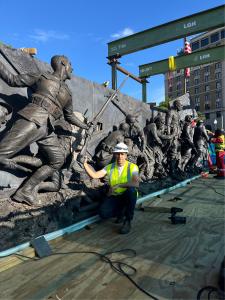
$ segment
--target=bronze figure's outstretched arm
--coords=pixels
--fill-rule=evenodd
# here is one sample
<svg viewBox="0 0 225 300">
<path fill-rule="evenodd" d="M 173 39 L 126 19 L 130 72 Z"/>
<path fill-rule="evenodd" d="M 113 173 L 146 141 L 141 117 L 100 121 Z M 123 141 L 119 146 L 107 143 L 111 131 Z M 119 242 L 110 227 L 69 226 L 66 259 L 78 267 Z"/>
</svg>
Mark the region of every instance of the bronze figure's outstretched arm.
<svg viewBox="0 0 225 300">
<path fill-rule="evenodd" d="M 10 72 L 4 64 L 0 61 L 0 78 L 10 86 L 13 87 L 27 87 L 31 86 L 38 80 L 40 75 L 30 74 L 23 74 L 15 75 Z"/>
</svg>

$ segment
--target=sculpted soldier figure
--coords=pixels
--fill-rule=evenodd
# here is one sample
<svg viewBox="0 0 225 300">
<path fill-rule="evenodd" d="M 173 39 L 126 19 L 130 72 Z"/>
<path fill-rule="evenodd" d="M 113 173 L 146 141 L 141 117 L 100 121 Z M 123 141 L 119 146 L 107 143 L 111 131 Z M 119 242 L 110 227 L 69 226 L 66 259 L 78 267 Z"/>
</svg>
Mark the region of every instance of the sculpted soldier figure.
<svg viewBox="0 0 225 300">
<path fill-rule="evenodd" d="M 31 96 L 31 101 L 25 108 L 18 112 L 18 119 L 0 142 L 0 163 L 5 166 L 10 163 L 10 159 L 21 150 L 30 144 L 36 141 L 46 160 L 42 166 L 30 177 L 16 193 L 13 197 L 17 202 L 24 202 L 30 205 L 35 204 L 35 198 L 34 187 L 43 181 L 52 176 L 54 172 L 62 167 L 65 157 L 62 149 L 59 144 L 58 138 L 54 131 L 54 124 L 60 117 L 64 117 L 68 122 L 84 129 L 89 129 L 88 125 L 83 123 L 74 116 L 73 112 L 71 92 L 65 82 L 66 80 L 71 78 L 72 70 L 71 64 L 66 56 L 57 55 L 52 57 L 51 61 L 51 65 L 53 69 L 53 73 L 39 74 L 29 74 L 13 75 L 0 61 L 0 77 L 9 85 L 13 87 L 31 87 L 33 92 Z"/>
<path fill-rule="evenodd" d="M 193 156 L 190 162 L 190 166 L 196 166 L 196 165 L 201 157 L 203 161 L 204 160 L 207 160 L 208 143 L 209 141 L 210 140 L 203 122 L 204 121 L 200 120 L 197 122 L 197 126 L 195 128 L 194 133 L 193 140 L 195 147 L 196 151 Z"/>
<path fill-rule="evenodd" d="M 165 175 L 165 170 L 163 164 L 164 154 L 162 150 L 163 145 L 164 147 L 164 142 L 165 142 L 172 139 L 174 135 L 166 135 L 162 132 L 163 126 L 163 121 L 162 116 L 158 115 L 153 122 L 147 125 L 145 129 L 147 140 L 147 148 L 149 148 L 151 152 L 149 163 L 149 168 L 150 172 L 149 174 L 149 178 L 153 178 L 152 177 L 155 172 L 162 175 Z"/>
<path fill-rule="evenodd" d="M 178 167 L 179 161 L 179 155 L 178 151 L 179 145 L 179 140 L 181 132 L 180 120 L 179 113 L 182 109 L 182 105 L 180 101 L 179 100 L 175 100 L 172 108 L 168 110 L 166 117 L 166 127 L 167 133 L 168 135 L 172 134 L 173 135 L 173 139 L 172 139 L 170 144 L 168 153 L 170 170 L 170 176 L 174 176 Z"/>
<path fill-rule="evenodd" d="M 124 141 L 128 148 L 128 154 L 127 156 L 129 161 L 137 165 L 138 165 L 140 174 L 139 175 L 141 180 L 145 180 L 149 179 L 150 168 L 149 165 L 149 159 L 147 155 L 146 154 L 147 147 L 145 147 L 145 149 L 143 152 L 139 149 L 137 145 L 133 143 L 133 141 L 129 138 L 125 138 Z"/>
<path fill-rule="evenodd" d="M 119 129 L 109 133 L 107 137 L 101 142 L 100 149 L 95 156 L 98 166 L 99 167 L 104 167 L 111 162 L 111 161 L 113 157 L 113 150 L 116 144 L 121 143 L 119 142 L 124 142 L 124 138 L 128 136 L 129 134 L 129 125 L 126 123 L 122 123 L 121 125 L 120 123 Z"/>
<path fill-rule="evenodd" d="M 142 129 L 138 124 L 136 120 L 135 116 L 128 114 L 126 117 L 126 123 L 129 124 L 129 135 L 128 137 L 132 139 L 135 145 L 136 144 L 138 146 L 141 151 L 142 151 L 145 149 L 146 143 L 144 133 Z"/>
<path fill-rule="evenodd" d="M 181 136 L 181 165 L 180 167 L 182 171 L 185 171 L 185 168 L 189 161 L 191 157 L 192 151 L 196 152 L 196 149 L 194 145 L 193 140 L 194 130 L 192 126 L 192 117 L 188 115 L 186 117 L 185 115 L 185 120 L 182 131 Z"/>
</svg>

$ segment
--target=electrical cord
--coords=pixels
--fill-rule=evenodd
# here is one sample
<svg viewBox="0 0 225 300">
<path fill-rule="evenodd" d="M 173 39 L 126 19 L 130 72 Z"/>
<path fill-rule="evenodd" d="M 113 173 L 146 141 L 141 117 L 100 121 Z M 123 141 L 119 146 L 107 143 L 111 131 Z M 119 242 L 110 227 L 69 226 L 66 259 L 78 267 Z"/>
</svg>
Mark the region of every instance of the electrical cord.
<svg viewBox="0 0 225 300">
<path fill-rule="evenodd" d="M 208 291 L 208 300 L 210 300 L 210 297 L 212 292 L 216 292 L 219 293 L 219 289 L 216 288 L 212 286 L 206 286 L 204 287 L 198 291 L 197 298 L 197 300 L 200 300 L 201 298 L 201 296 L 204 291 Z"/>
<path fill-rule="evenodd" d="M 47 257 L 51 256 L 62 255 L 83 254 L 91 254 L 97 256 L 101 261 L 106 263 L 109 264 L 112 270 L 121 275 L 126 277 L 135 287 L 145 294 L 151 298 L 155 300 L 160 300 L 154 296 L 138 285 L 131 277 L 137 273 L 137 269 L 134 267 L 126 263 L 121 260 L 113 260 L 108 256 L 118 253 L 130 253 L 130 255 L 125 255 L 127 256 L 123 259 L 128 258 L 132 258 L 136 256 L 136 251 L 132 249 L 122 249 L 117 251 L 107 252 L 103 254 L 95 251 L 81 251 L 61 252 L 57 252 L 53 253 L 48 256 L 40 258 L 36 258 L 30 257 L 16 253 L 15 255 L 35 261 L 38 261 Z"/>
<path fill-rule="evenodd" d="M 224 198 L 224 194 L 223 194 L 219 192 L 212 186 L 207 185 L 203 180 L 204 179 L 200 179 L 200 180 L 203 184 L 209 188 L 210 188 L 216 193 L 219 195 L 223 196 Z"/>
</svg>

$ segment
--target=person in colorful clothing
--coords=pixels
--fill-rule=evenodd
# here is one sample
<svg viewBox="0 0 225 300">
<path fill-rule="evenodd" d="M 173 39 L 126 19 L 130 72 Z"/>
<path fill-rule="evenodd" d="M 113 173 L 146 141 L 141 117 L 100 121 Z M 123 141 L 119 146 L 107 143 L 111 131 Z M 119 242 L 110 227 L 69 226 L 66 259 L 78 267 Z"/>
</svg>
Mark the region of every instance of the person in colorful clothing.
<svg viewBox="0 0 225 300">
<path fill-rule="evenodd" d="M 216 159 L 217 171 L 217 175 L 216 177 L 221 179 L 224 178 L 225 178 L 225 165 L 224 161 L 225 153 L 225 141 L 224 130 L 220 129 L 216 129 L 214 137 L 211 140 L 211 142 L 215 144 Z"/>
<path fill-rule="evenodd" d="M 99 179 L 104 177 L 107 175 L 109 183 L 109 190 L 106 197 L 102 202 L 100 206 L 99 213 L 102 218 L 105 219 L 113 217 L 117 217 L 116 223 L 123 223 L 123 225 L 120 229 L 120 234 L 126 234 L 130 232 L 131 228 L 131 222 L 133 218 L 137 197 L 137 189 L 139 186 L 139 170 L 137 165 L 130 162 L 127 159 L 128 148 L 126 144 L 122 143 L 118 143 L 114 148 L 113 152 L 115 157 L 115 162 L 111 163 L 101 170 L 95 171 L 87 162 L 87 158 L 85 158 L 84 167 L 87 173 L 91 178 L 95 179 Z"/>
</svg>

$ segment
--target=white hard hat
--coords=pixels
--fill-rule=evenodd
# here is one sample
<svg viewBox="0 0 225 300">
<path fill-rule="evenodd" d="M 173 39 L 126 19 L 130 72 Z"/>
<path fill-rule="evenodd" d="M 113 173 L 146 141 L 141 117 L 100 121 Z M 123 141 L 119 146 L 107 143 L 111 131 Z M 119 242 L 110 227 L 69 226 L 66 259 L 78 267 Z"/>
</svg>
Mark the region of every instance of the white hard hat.
<svg viewBox="0 0 225 300">
<path fill-rule="evenodd" d="M 128 149 L 127 145 L 121 142 L 122 143 L 118 143 L 114 148 L 113 153 L 128 153 Z"/>
</svg>

